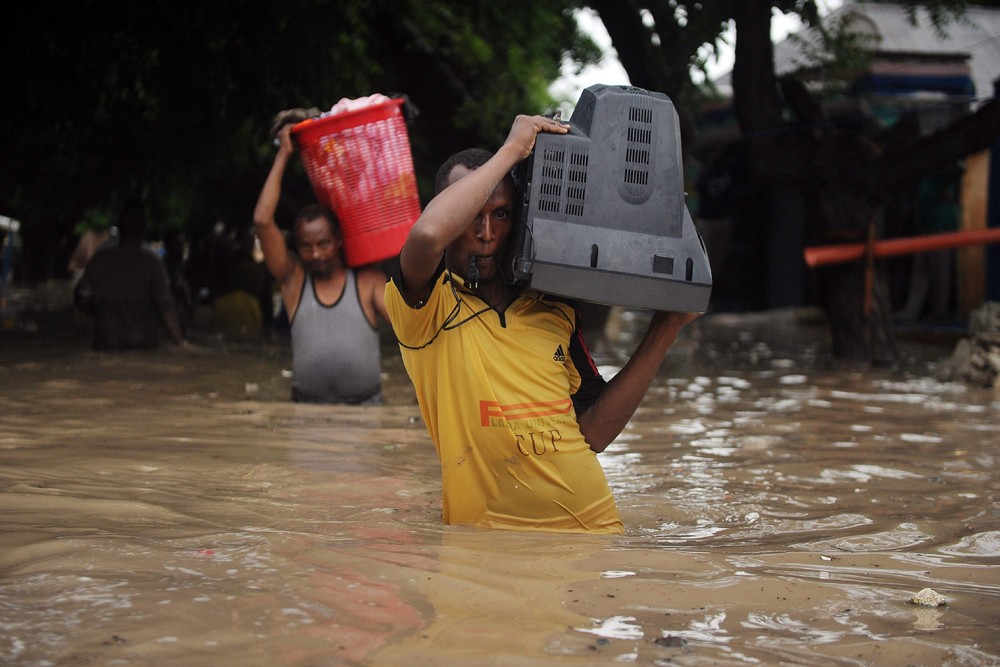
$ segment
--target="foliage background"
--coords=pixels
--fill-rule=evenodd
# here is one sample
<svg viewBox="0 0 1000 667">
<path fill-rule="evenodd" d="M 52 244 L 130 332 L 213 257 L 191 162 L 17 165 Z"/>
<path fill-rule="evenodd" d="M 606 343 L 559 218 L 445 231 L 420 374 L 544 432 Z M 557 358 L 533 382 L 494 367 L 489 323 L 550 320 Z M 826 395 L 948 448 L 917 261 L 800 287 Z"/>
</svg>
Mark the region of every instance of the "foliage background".
<svg viewBox="0 0 1000 667">
<path fill-rule="evenodd" d="M 33 282 L 61 274 L 66 244 L 82 220 L 110 218 L 128 194 L 141 194 L 149 209 L 152 239 L 182 227 L 193 237 L 207 232 L 216 220 L 249 227 L 257 193 L 274 154 L 268 127 L 276 111 L 296 107 L 328 109 L 342 97 L 355 98 L 375 93 L 406 94 L 419 113 L 409 124 L 420 186 L 425 199 L 435 167 L 450 153 L 473 144 L 495 149 L 516 112 L 542 112 L 553 104 L 546 91 L 566 53 L 584 63 L 596 60 L 597 47 L 578 30 L 565 1 L 509 0 L 502 2 L 428 2 L 412 0 L 165 1 L 77 0 L 71 3 L 41 1 L 22 8 L 19 23 L 0 43 L 5 94 L 0 97 L 0 135 L 4 148 L 0 169 L 0 214 L 22 221 L 24 281 Z M 296 164 L 279 222 L 312 196 L 301 166 Z"/>
</svg>

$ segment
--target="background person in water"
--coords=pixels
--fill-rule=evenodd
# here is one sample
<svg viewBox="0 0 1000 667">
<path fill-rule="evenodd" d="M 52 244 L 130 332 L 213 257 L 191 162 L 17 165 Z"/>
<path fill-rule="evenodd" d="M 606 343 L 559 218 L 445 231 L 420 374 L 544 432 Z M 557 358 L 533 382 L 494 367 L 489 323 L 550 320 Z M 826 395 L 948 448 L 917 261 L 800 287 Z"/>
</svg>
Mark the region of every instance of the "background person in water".
<svg viewBox="0 0 1000 667">
<path fill-rule="evenodd" d="M 300 402 L 367 404 L 382 404 L 380 343 L 377 326 L 379 317 L 388 322 L 384 302 L 385 274 L 374 265 L 355 269 L 347 267 L 342 254 L 343 241 L 338 221 L 333 211 L 316 204 L 304 207 L 295 218 L 292 231 L 295 252 L 291 252 L 275 218 L 284 174 L 295 148 L 290 133 L 294 117 L 286 115 L 277 135 L 279 146 L 272 168 L 259 195 L 254 214 L 254 226 L 268 268 L 278 284 L 291 329 L 292 367 L 292 399 Z"/>
<path fill-rule="evenodd" d="M 145 212 L 141 201 L 133 198 L 125 204 L 119 216 L 119 240 L 117 244 L 103 246 L 92 256 L 74 290 L 74 303 L 93 317 L 94 323 L 92 346 L 97 350 L 153 349 L 159 346 L 161 327 L 165 328 L 174 344 L 180 347 L 188 347 L 181 329 L 165 267 L 157 255 L 144 245 L 146 226 Z"/>
</svg>

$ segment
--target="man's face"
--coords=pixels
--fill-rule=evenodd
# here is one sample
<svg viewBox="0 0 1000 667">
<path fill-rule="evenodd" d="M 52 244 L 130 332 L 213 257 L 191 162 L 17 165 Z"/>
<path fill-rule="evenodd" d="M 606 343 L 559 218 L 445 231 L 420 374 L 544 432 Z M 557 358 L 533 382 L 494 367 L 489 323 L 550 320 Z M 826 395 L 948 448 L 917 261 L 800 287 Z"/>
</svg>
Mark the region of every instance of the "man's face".
<svg viewBox="0 0 1000 667">
<path fill-rule="evenodd" d="M 331 231 L 330 225 L 324 217 L 319 217 L 308 221 L 298 223 L 295 238 L 295 246 L 307 272 L 319 278 L 329 278 L 340 266 L 340 251 L 342 243 L 341 239 Z"/>
<path fill-rule="evenodd" d="M 450 270 L 460 276 L 465 276 L 468 271 L 472 256 L 476 257 L 481 284 L 502 278 L 500 271 L 500 264 L 506 256 L 506 250 L 514 223 L 513 210 L 513 199 L 514 189 L 512 183 L 508 177 L 498 184 L 476 218 L 463 234 L 449 245 L 447 252 L 447 264 Z M 468 174 L 470 170 L 463 166 L 457 166 L 451 173 L 449 184 L 454 182 Z"/>
</svg>

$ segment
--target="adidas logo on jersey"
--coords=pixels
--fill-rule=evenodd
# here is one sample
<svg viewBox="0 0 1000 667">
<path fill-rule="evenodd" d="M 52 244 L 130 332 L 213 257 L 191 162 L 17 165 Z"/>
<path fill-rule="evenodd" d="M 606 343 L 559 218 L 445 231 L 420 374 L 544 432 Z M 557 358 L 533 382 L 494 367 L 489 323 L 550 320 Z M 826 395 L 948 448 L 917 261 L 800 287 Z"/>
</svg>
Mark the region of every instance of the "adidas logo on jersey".
<svg viewBox="0 0 1000 667">
<path fill-rule="evenodd" d="M 561 345 L 559 345 L 556 350 L 553 356 L 553 360 L 557 362 L 566 362 L 566 356 L 563 349 Z"/>
</svg>

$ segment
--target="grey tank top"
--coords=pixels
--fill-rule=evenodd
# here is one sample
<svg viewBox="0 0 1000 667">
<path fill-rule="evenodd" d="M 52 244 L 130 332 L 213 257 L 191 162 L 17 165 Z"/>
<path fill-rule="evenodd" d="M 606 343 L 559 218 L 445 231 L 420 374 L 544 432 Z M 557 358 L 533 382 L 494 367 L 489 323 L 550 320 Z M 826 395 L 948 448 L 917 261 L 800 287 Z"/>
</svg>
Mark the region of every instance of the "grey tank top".
<svg viewBox="0 0 1000 667">
<path fill-rule="evenodd" d="M 355 272 L 349 268 L 342 296 L 337 302 L 329 306 L 320 303 L 315 294 L 312 276 L 307 276 L 291 326 L 292 374 L 292 397 L 295 401 L 326 403 L 364 403 L 380 397 L 380 344 L 378 332 L 366 318 L 360 303 Z"/>
</svg>

